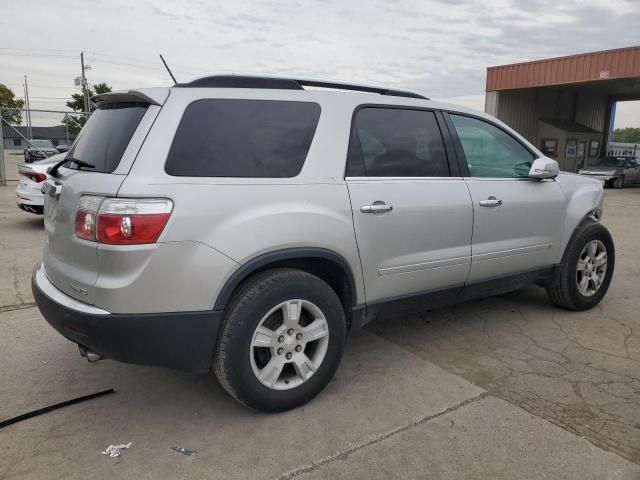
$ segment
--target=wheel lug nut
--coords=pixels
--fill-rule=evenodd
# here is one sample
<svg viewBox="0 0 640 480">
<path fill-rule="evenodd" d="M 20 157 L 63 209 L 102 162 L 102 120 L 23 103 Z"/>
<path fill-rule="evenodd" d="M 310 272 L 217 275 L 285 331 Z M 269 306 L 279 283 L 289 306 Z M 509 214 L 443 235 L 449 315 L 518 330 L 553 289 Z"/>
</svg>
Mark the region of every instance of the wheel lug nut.
<svg viewBox="0 0 640 480">
<path fill-rule="evenodd" d="M 302 333 L 298 333 L 296 336 L 297 341 L 298 340 L 302 339 L 303 336 Z"/>
<path fill-rule="evenodd" d="M 278 341 L 280 343 L 282 343 L 284 340 L 284 336 L 280 335 L 282 336 L 279 336 Z"/>
<path fill-rule="evenodd" d="M 286 359 L 289 360 L 292 358 L 292 354 L 293 353 L 289 352 L 286 355 Z"/>
<path fill-rule="evenodd" d="M 289 336 L 293 335 L 294 331 L 294 329 L 293 328 L 289 328 L 287 332 Z"/>
<path fill-rule="evenodd" d="M 277 351 L 278 356 L 279 355 L 282 355 L 284 351 L 284 349 L 283 348 L 279 348 Z"/>
<path fill-rule="evenodd" d="M 296 353 L 297 352 L 300 352 L 302 349 L 303 348 L 299 345 L 298 344 L 295 348 Z"/>
</svg>

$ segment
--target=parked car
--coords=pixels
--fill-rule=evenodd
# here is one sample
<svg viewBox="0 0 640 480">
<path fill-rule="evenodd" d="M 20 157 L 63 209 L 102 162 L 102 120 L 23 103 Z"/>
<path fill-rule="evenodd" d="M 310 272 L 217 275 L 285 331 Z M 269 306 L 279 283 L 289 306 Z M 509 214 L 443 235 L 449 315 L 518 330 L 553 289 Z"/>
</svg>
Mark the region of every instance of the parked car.
<svg viewBox="0 0 640 480">
<path fill-rule="evenodd" d="M 36 139 L 32 139 L 24 150 L 25 162 L 29 163 L 55 155 L 60 153 L 50 140 Z"/>
<path fill-rule="evenodd" d="M 32 285 L 36 302 L 45 319 L 92 361 L 104 358 L 215 374 L 226 391 L 247 407 L 269 412 L 290 409 L 308 402 L 326 386 L 338 368 L 349 334 L 376 318 L 507 292 L 533 283 L 544 287 L 553 303 L 570 310 L 589 310 L 601 301 L 611 282 L 615 258 L 613 239 L 600 222 L 603 198 L 601 181 L 559 172 L 557 163 L 503 123 L 487 114 L 430 100 L 415 93 L 374 86 L 285 77 L 204 75 L 171 87 L 102 94 L 92 98 L 98 106 L 61 165 L 54 166 L 45 185 L 45 246 L 43 262 L 34 269 Z"/>
<path fill-rule="evenodd" d="M 59 144 L 55 146 L 56 150 L 61 153 L 69 151 L 68 150 L 68 145 L 66 144 Z"/>
<path fill-rule="evenodd" d="M 19 208 L 30 213 L 43 214 L 44 195 L 41 189 L 44 181 L 48 178 L 47 170 L 54 164 L 62 160 L 66 154 L 58 154 L 32 163 L 28 165 L 20 165 L 18 169 L 19 177 L 16 192 L 17 204 Z"/>
<path fill-rule="evenodd" d="M 626 185 L 635 184 L 640 183 L 640 161 L 633 157 L 607 156 L 587 166 L 579 171 L 579 174 L 602 180 L 608 186 L 614 188 L 621 188 Z"/>
</svg>

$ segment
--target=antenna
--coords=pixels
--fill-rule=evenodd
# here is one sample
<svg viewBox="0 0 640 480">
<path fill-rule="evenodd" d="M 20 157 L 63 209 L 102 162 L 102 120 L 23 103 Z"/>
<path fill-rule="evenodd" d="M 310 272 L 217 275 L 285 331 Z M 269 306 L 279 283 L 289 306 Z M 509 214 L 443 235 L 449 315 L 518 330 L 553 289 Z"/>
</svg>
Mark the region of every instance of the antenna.
<svg viewBox="0 0 640 480">
<path fill-rule="evenodd" d="M 163 57 L 161 53 L 160 55 L 159 55 L 164 65 L 170 76 L 176 85 L 177 85 L 178 82 L 176 80 L 169 67 Z"/>
</svg>

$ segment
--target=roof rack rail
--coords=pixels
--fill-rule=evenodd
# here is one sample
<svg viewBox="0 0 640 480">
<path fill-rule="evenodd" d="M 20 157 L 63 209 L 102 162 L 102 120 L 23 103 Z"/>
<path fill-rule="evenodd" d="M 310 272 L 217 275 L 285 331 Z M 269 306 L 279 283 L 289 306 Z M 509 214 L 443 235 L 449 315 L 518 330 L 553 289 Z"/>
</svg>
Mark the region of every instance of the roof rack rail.
<svg viewBox="0 0 640 480">
<path fill-rule="evenodd" d="M 390 88 L 382 86 L 304 77 L 294 77 L 274 75 L 262 75 L 228 72 L 230 73 L 215 73 L 198 75 L 185 83 L 179 83 L 174 86 L 182 88 L 241 88 L 274 89 L 301 90 L 305 87 L 315 87 L 372 93 L 383 95 L 430 100 L 428 98 L 411 91 Z"/>
</svg>

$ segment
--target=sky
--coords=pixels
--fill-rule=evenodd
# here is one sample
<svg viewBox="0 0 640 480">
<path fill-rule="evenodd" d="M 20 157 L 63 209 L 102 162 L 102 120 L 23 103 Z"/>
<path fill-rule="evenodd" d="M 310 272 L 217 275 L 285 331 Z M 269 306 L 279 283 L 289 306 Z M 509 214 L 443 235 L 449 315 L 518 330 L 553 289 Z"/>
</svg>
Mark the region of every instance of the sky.
<svg viewBox="0 0 640 480">
<path fill-rule="evenodd" d="M 640 0 L 457 0 L 441 1 L 419 0 L 247 0 L 243 1 L 109 0 L 0 0 L 0 33 L 0 80 L 22 96 L 25 73 L 28 77 L 31 108 L 64 109 L 65 99 L 76 90 L 72 82 L 80 73 L 80 51 L 86 52 L 89 83 L 105 82 L 118 89 L 172 84 L 157 55 L 162 53 L 180 82 L 202 71 L 245 71 L 315 76 L 388 85 L 416 90 L 424 95 L 483 110 L 486 67 L 491 66 L 640 44 L 637 21 L 640 16 Z M 640 102 L 619 104 L 615 127 L 640 126 Z"/>
</svg>

